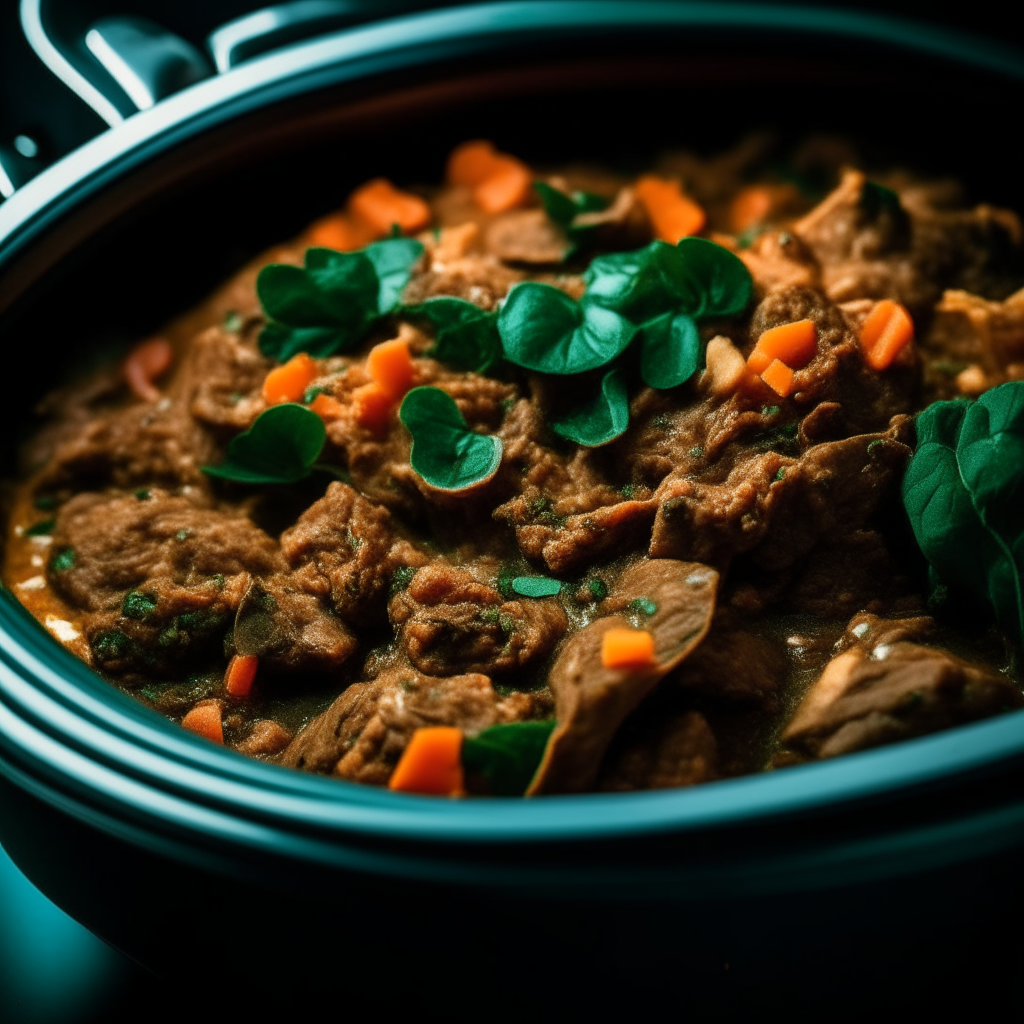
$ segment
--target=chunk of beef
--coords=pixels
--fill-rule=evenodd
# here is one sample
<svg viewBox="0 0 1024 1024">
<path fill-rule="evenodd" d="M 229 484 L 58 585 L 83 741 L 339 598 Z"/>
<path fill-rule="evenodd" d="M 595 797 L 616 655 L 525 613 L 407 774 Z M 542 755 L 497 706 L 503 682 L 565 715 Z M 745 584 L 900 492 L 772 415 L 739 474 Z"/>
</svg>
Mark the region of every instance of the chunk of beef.
<svg viewBox="0 0 1024 1024">
<path fill-rule="evenodd" d="M 793 226 L 794 233 L 807 243 L 821 264 L 825 291 L 837 303 L 857 298 L 893 298 L 907 306 L 916 317 L 926 315 L 945 287 L 961 287 L 998 298 L 1012 290 L 1014 277 L 1020 270 L 1020 226 L 1013 214 L 982 206 L 972 211 L 945 211 L 914 203 L 909 209 L 895 199 L 891 190 L 880 190 L 859 171 L 847 170 L 836 190 Z"/>
<path fill-rule="evenodd" d="M 37 488 L 44 492 L 69 488 L 76 491 L 97 490 L 110 486 L 127 489 L 141 486 L 190 487 L 205 491 L 208 485 L 200 466 L 217 459 L 216 445 L 195 422 L 181 403 L 166 398 L 154 405 L 146 403 L 95 415 L 77 434 L 59 445 L 38 478 Z"/>
<path fill-rule="evenodd" d="M 230 577 L 242 573 L 262 574 L 285 568 L 276 542 L 244 516 L 230 514 L 198 504 L 189 499 L 153 489 L 147 497 L 83 493 L 66 502 L 57 513 L 52 550 L 74 552 L 63 559 L 53 558 L 47 575 L 52 586 L 74 606 L 90 611 L 118 607 L 129 590 L 155 587 L 157 579 L 179 587 L 209 586 L 217 576 Z"/>
<path fill-rule="evenodd" d="M 608 745 L 626 717 L 636 708 L 666 674 L 678 666 L 700 644 L 709 629 L 716 599 L 718 573 L 705 565 L 662 559 L 638 562 L 624 573 L 615 589 L 602 605 L 603 616 L 572 636 L 558 656 L 549 677 L 558 723 L 549 741 L 542 762 L 528 792 L 532 794 L 583 791 L 592 785 Z M 602 662 L 602 641 L 607 630 L 632 626 L 636 617 L 654 637 L 656 661 L 649 669 L 627 670 L 605 668 Z"/>
<path fill-rule="evenodd" d="M 714 735 L 706 719 L 697 711 L 685 711 L 666 718 L 630 720 L 616 739 L 604 760 L 595 787 L 604 791 L 627 791 L 684 787 L 710 781 L 717 775 L 718 749 Z"/>
<path fill-rule="evenodd" d="M 555 224 L 542 209 L 512 210 L 494 219 L 485 233 L 485 245 L 488 251 L 504 261 L 540 265 L 561 263 L 569 249 L 569 242 L 564 231 Z"/>
<path fill-rule="evenodd" d="M 688 482 L 669 477 L 659 490 L 660 501 L 650 547 L 650 556 L 691 558 L 724 567 L 738 554 L 754 551 L 753 560 L 765 569 L 780 570 L 802 558 L 823 538 L 840 536 L 868 525 L 873 515 L 893 494 L 910 453 L 909 419 L 899 416 L 887 433 L 867 434 L 812 446 L 795 462 L 774 452 L 751 453 L 720 483 Z"/>
<path fill-rule="evenodd" d="M 80 494 L 63 505 L 58 513 L 48 577 L 55 590 L 86 613 L 82 621 L 97 665 L 114 674 L 143 669 L 156 676 L 220 650 L 251 575 L 284 567 L 276 543 L 249 520 L 196 504 L 188 499 L 153 490 L 148 498 L 103 494 Z"/>
<path fill-rule="evenodd" d="M 261 668 L 280 672 L 313 671 L 329 671 L 342 665 L 359 645 L 344 623 L 335 616 L 318 595 L 298 589 L 294 575 L 278 574 L 263 580 L 253 580 L 238 607 L 232 638 L 234 649 L 238 654 L 259 656 Z"/>
<path fill-rule="evenodd" d="M 279 723 L 271 719 L 261 719 L 254 723 L 247 737 L 236 745 L 235 749 L 240 753 L 253 757 L 271 757 L 279 753 L 288 745 L 292 738 L 291 734 Z"/>
<path fill-rule="evenodd" d="M 716 611 L 710 631 L 700 645 L 664 683 L 685 692 L 705 694 L 712 697 L 754 705 L 769 715 L 779 711 L 779 695 L 788 670 L 785 654 L 780 645 L 743 628 L 741 616 L 730 608 L 721 608 Z"/>
<path fill-rule="evenodd" d="M 398 568 L 424 566 L 430 559 L 408 541 L 397 536 L 395 524 L 387 510 L 368 501 L 347 485 L 334 481 L 324 495 L 304 512 L 295 525 L 281 535 L 281 551 L 293 568 L 309 567 L 322 577 L 334 612 L 347 622 L 364 623 L 384 616 L 390 582 Z"/>
<path fill-rule="evenodd" d="M 806 694 L 782 735 L 783 744 L 815 758 L 827 758 L 933 732 L 1018 707 L 1024 702 L 1017 688 L 1006 678 L 988 668 L 968 663 L 945 651 L 899 639 L 875 645 L 869 652 L 860 644 L 835 657 Z M 889 634 L 897 638 L 904 630 L 895 629 Z"/>
<path fill-rule="evenodd" d="M 566 613 L 556 598 L 505 600 L 497 590 L 476 580 L 470 573 L 439 560 L 416 572 L 407 589 L 394 595 L 388 608 L 391 619 L 400 630 L 400 639 L 412 663 L 423 672 L 438 675 L 472 671 L 492 674 L 521 670 L 549 654 L 569 626 Z"/>
<path fill-rule="evenodd" d="M 475 673 L 442 678 L 425 675 L 405 666 L 388 670 L 373 681 L 353 684 L 324 712 L 305 727 L 280 757 L 283 765 L 323 774 L 333 773 L 349 780 L 385 786 L 411 735 L 416 729 L 431 726 L 454 726 L 471 735 L 509 718 L 487 676 Z"/>
<path fill-rule="evenodd" d="M 260 393 L 262 383 L 272 363 L 261 355 L 254 343 L 242 341 L 238 336 L 219 327 L 212 327 L 197 336 L 188 348 L 185 358 L 170 386 L 170 392 L 187 405 L 193 417 L 211 426 L 246 430 L 265 406 Z"/>
</svg>

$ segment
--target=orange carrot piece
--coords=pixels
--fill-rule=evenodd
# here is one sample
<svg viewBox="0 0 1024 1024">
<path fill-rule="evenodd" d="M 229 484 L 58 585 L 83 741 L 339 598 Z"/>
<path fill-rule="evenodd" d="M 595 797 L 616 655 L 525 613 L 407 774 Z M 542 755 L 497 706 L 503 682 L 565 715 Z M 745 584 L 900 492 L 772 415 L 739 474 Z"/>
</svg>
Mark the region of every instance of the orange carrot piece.
<svg viewBox="0 0 1024 1024">
<path fill-rule="evenodd" d="M 647 631 L 622 628 L 613 628 L 604 633 L 602 643 L 601 663 L 605 668 L 626 670 L 648 668 L 656 663 L 654 636 Z"/>
<path fill-rule="evenodd" d="M 780 325 L 770 329 L 761 334 L 747 361 L 748 367 L 756 374 L 762 374 L 776 358 L 794 369 L 802 368 L 813 358 L 817 350 L 817 333 L 815 321 L 808 319 Z"/>
<path fill-rule="evenodd" d="M 877 303 L 866 319 L 861 329 L 859 339 L 869 366 L 878 371 L 888 368 L 902 349 L 914 339 L 914 325 L 909 313 L 904 306 L 889 299 L 884 299 Z"/>
<path fill-rule="evenodd" d="M 389 781 L 389 790 L 439 796 L 456 796 L 464 793 L 464 779 L 461 757 L 463 735 L 461 729 L 450 727 L 429 727 L 417 729 L 413 734 Z"/>
<path fill-rule="evenodd" d="M 361 248 L 376 237 L 367 225 L 355 222 L 345 214 L 337 213 L 324 218 L 314 223 L 309 230 L 308 238 L 311 246 L 328 248 L 340 251 L 349 251 Z"/>
<path fill-rule="evenodd" d="M 225 690 L 229 696 L 240 698 L 248 697 L 251 692 L 256 676 L 258 665 L 258 657 L 251 655 L 235 655 L 230 661 L 225 674 Z"/>
<path fill-rule="evenodd" d="M 286 363 L 270 371 L 265 378 L 262 390 L 264 400 L 270 405 L 286 402 L 296 402 L 300 401 L 306 389 L 318 374 L 315 362 L 307 353 L 300 352 Z"/>
<path fill-rule="evenodd" d="M 446 177 L 449 184 L 468 187 L 475 187 L 501 169 L 501 155 L 497 153 L 492 142 L 485 140 L 474 140 L 462 144 L 454 149 L 448 159 Z"/>
<path fill-rule="evenodd" d="M 144 401 L 155 402 L 161 398 L 160 392 L 152 383 L 170 368 L 174 352 L 169 342 L 162 338 L 154 338 L 137 345 L 129 354 L 124 363 L 124 376 L 132 392 Z"/>
<path fill-rule="evenodd" d="M 203 737 L 215 743 L 223 744 L 223 736 L 222 713 L 220 705 L 215 703 L 197 705 L 185 715 L 181 723 L 182 727 L 195 734 Z"/>
<path fill-rule="evenodd" d="M 473 195 L 475 203 L 487 213 L 495 214 L 507 211 L 524 204 L 532 193 L 533 176 L 525 164 L 511 156 L 501 156 L 500 164 L 492 174 L 474 188 Z"/>
<path fill-rule="evenodd" d="M 384 237 L 390 234 L 395 224 L 404 233 L 409 234 L 420 230 L 430 225 L 431 213 L 428 204 L 419 196 L 399 190 L 387 179 L 377 177 L 354 191 L 349 198 L 348 209 L 354 221 L 368 226 L 377 237 Z"/>
<path fill-rule="evenodd" d="M 391 395 L 376 381 L 354 389 L 352 393 L 356 422 L 378 436 L 385 434 L 389 425 L 394 401 Z"/>
<path fill-rule="evenodd" d="M 794 371 L 779 359 L 775 358 L 761 374 L 761 379 L 781 397 L 787 397 L 792 390 L 793 385 Z"/>
<path fill-rule="evenodd" d="M 344 412 L 344 406 L 334 398 L 325 394 L 318 394 L 308 407 L 325 421 L 331 421 L 340 418 Z"/>
<path fill-rule="evenodd" d="M 380 385 L 396 402 L 413 386 L 414 368 L 410 355 L 408 342 L 403 336 L 375 345 L 371 350 L 367 359 L 367 371 L 371 379 Z"/>
<path fill-rule="evenodd" d="M 752 185 L 743 189 L 734 197 L 730 206 L 730 226 L 735 233 L 740 233 L 764 221 L 770 212 L 773 204 L 773 197 L 771 191 L 763 185 Z"/>
<path fill-rule="evenodd" d="M 635 183 L 634 193 L 644 208 L 658 238 L 675 245 L 681 238 L 698 233 L 705 226 L 706 216 L 702 207 L 683 193 L 680 182 L 661 178 L 651 175 L 644 175 Z"/>
</svg>

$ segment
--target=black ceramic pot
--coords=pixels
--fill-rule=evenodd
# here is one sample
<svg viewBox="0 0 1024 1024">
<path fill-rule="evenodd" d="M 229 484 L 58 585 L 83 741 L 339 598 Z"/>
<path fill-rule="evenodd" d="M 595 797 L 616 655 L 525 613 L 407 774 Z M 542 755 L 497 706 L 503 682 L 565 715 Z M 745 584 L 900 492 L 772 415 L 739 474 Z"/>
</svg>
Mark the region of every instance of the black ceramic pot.
<svg viewBox="0 0 1024 1024">
<path fill-rule="evenodd" d="M 158 973 L 179 979 L 205 962 L 260 999 L 300 989 L 343 1004 L 352 983 L 387 971 L 383 999 L 434 991 L 528 1007 L 552 985 L 572 1004 L 669 995 L 693 1008 L 789 996 L 810 1000 L 842 990 L 847 1010 L 881 979 L 940 965 L 949 982 L 982 963 L 997 972 L 1014 948 L 988 939 L 1000 917 L 1020 909 L 1017 861 L 1024 846 L 1024 712 L 839 760 L 679 791 L 514 800 L 445 801 L 393 794 L 252 762 L 196 739 L 114 690 L 52 640 L 8 592 L 0 595 L 0 841 L 34 882 L 79 921 Z M 764 5 L 567 2 L 489 4 L 411 15 L 290 44 L 192 84 L 119 123 L 24 186 L 0 207 L 0 333 L 13 387 L 0 410 L 9 440 L 29 429 L 32 405 L 62 371 L 111 338 L 135 338 L 201 296 L 253 252 L 298 230 L 371 174 L 433 181 L 453 143 L 480 135 L 539 163 L 583 156 L 629 164 L 673 144 L 711 151 L 763 126 L 794 138 L 819 130 L 853 138 L 872 156 L 963 179 L 978 198 L 1019 207 L 1015 138 L 1006 129 L 1020 108 L 1024 60 L 995 46 L 874 17 Z"/>
</svg>

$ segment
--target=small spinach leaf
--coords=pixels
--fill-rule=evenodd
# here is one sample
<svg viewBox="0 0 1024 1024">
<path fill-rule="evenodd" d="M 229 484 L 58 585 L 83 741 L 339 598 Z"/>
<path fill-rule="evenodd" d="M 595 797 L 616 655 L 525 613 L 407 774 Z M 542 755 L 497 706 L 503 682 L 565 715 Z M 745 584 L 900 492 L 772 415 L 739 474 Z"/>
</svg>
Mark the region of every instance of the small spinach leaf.
<svg viewBox="0 0 1024 1024">
<path fill-rule="evenodd" d="M 203 466 L 203 471 L 214 477 L 249 484 L 290 484 L 301 480 L 311 472 L 322 449 L 326 436 L 325 426 L 319 416 L 300 404 L 286 403 L 271 407 L 260 414 L 249 430 L 235 437 L 229 445 L 226 462 L 219 466 Z"/>
<path fill-rule="evenodd" d="M 436 332 L 436 342 L 429 355 L 457 369 L 487 374 L 502 360 L 501 344 L 497 331 L 496 314 L 485 311 L 474 304 L 454 297 L 437 297 L 416 305 L 404 307 L 401 315 L 428 320 Z"/>
<path fill-rule="evenodd" d="M 538 598 L 557 595 L 561 591 L 562 585 L 560 581 L 547 577 L 537 576 L 517 577 L 512 580 L 511 589 L 516 593 L 522 596 Z"/>
<path fill-rule="evenodd" d="M 603 197 L 587 192 L 575 192 L 569 195 L 543 182 L 534 182 L 534 188 L 549 219 L 563 230 L 572 244 L 563 258 L 568 260 L 595 230 L 595 225 L 574 225 L 575 218 L 580 214 L 607 209 L 608 201 Z"/>
<path fill-rule="evenodd" d="M 547 216 L 556 224 L 564 229 L 568 229 L 576 215 L 578 211 L 576 202 L 567 194 L 543 182 L 535 181 L 533 187 L 541 202 Z"/>
<path fill-rule="evenodd" d="M 640 324 L 672 311 L 680 310 L 693 313 L 702 306 L 702 296 L 688 275 L 679 248 L 657 240 L 642 249 L 600 256 L 593 260 L 584 276 L 587 286 L 587 297 L 609 309 L 615 310 L 635 323 Z"/>
<path fill-rule="evenodd" d="M 644 324 L 641 339 L 641 375 L 645 383 L 655 389 L 668 389 L 683 383 L 693 375 L 701 364 L 702 348 L 696 323 L 689 314 L 668 312 Z"/>
<path fill-rule="evenodd" d="M 56 518 L 51 518 L 37 522 L 24 529 L 24 536 L 30 537 L 41 536 L 45 536 L 51 534 L 56 525 Z"/>
<path fill-rule="evenodd" d="M 423 244 L 413 239 L 396 237 L 367 245 L 363 251 L 374 268 L 379 284 L 377 299 L 377 313 L 384 314 L 390 312 L 398 305 L 402 292 L 409 281 L 413 265 L 420 259 L 424 251 Z"/>
<path fill-rule="evenodd" d="M 461 491 L 490 479 L 500 466 L 503 450 L 501 439 L 492 435 L 482 435 L 471 431 L 453 399 L 441 389 L 430 387 L 417 387 L 407 393 L 400 408 L 399 417 L 414 439 L 410 459 L 413 470 L 431 486 L 444 491 Z"/>
<path fill-rule="evenodd" d="M 423 252 L 422 244 L 409 239 L 388 239 L 354 252 L 341 252 L 324 248 L 311 248 L 306 251 L 304 267 L 273 263 L 262 269 L 257 279 L 257 293 L 269 322 L 260 337 L 260 347 L 264 354 L 284 361 L 302 350 L 321 357 L 349 349 L 358 343 L 378 317 L 391 311 L 396 305 L 414 264 Z"/>
<path fill-rule="evenodd" d="M 542 760 L 547 743 L 556 723 L 552 720 L 540 722 L 524 722 L 493 726 L 474 737 L 467 737 L 463 742 L 461 758 L 465 771 L 484 777 L 493 795 L 510 796 L 521 796 L 529 786 Z"/>
<path fill-rule="evenodd" d="M 1011 382 L 985 393 L 976 403 L 965 399 L 933 403 L 917 419 L 918 444 L 903 481 L 903 499 L 917 542 L 942 583 L 960 588 L 989 605 L 1002 625 L 1024 645 L 1024 527 L 1018 511 L 1024 487 L 1021 455 L 1024 450 L 1024 382 Z"/>
<path fill-rule="evenodd" d="M 625 380 L 620 370 L 614 369 L 604 375 L 599 392 L 579 405 L 570 412 L 551 423 L 551 429 L 562 437 L 588 447 L 597 447 L 608 443 L 624 433 L 628 425 L 629 413 L 628 396 Z"/>
<path fill-rule="evenodd" d="M 742 312 L 749 303 L 752 292 L 752 278 L 744 263 L 734 254 L 724 247 L 705 239 L 697 237 L 686 237 L 681 240 L 676 247 L 680 255 L 690 287 L 701 294 L 701 303 L 697 309 L 685 310 L 697 318 L 735 316 Z"/>
<path fill-rule="evenodd" d="M 545 373 L 566 375 L 600 367 L 612 361 L 628 346 L 636 331 L 635 326 L 618 312 L 585 298 L 581 303 L 554 286 L 525 281 L 512 289 L 498 317 L 498 330 L 506 358 L 515 365 Z"/>
</svg>

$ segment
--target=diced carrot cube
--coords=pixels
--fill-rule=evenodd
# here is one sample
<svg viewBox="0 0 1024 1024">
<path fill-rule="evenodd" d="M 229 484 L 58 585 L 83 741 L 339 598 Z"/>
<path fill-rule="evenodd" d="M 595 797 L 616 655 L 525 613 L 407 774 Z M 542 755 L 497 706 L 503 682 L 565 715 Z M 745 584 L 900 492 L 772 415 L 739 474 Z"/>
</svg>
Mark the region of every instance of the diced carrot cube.
<svg viewBox="0 0 1024 1024">
<path fill-rule="evenodd" d="M 344 406 L 334 398 L 328 395 L 320 393 L 310 404 L 308 407 L 325 421 L 331 421 L 340 418 L 344 412 Z"/>
<path fill-rule="evenodd" d="M 367 359 L 367 371 L 371 379 L 380 385 L 396 400 L 401 398 L 413 385 L 414 369 L 409 350 L 408 340 L 402 336 L 376 345 L 371 350 Z"/>
<path fill-rule="evenodd" d="M 352 393 L 356 422 L 378 436 L 387 432 L 395 399 L 376 381 L 354 389 Z"/>
<path fill-rule="evenodd" d="M 502 156 L 497 153 L 492 142 L 485 140 L 474 140 L 461 144 L 452 151 L 447 164 L 446 177 L 449 184 L 468 187 L 474 187 L 480 184 L 502 167 Z"/>
<path fill-rule="evenodd" d="M 889 299 L 884 299 L 876 304 L 862 326 L 859 339 L 869 366 L 878 371 L 888 368 L 902 349 L 914 339 L 914 325 L 909 313 L 904 306 Z"/>
<path fill-rule="evenodd" d="M 225 689 L 229 696 L 240 698 L 248 697 L 251 692 L 256 676 L 258 665 L 258 657 L 253 655 L 235 655 L 230 661 L 225 674 Z"/>
<path fill-rule="evenodd" d="M 389 789 L 396 791 L 442 796 L 456 796 L 464 793 L 464 775 L 461 760 L 463 737 L 461 729 L 450 727 L 429 727 L 415 730 L 406 747 L 389 781 Z"/>
<path fill-rule="evenodd" d="M 684 194 L 679 181 L 660 178 L 652 175 L 644 175 L 635 183 L 634 193 L 644 208 L 657 238 L 675 245 L 681 238 L 698 233 L 706 224 L 706 214 L 702 207 Z"/>
<path fill-rule="evenodd" d="M 654 636 L 649 631 L 621 628 L 612 628 L 603 634 L 601 659 L 604 668 L 631 670 L 647 668 L 656 663 Z"/>
<path fill-rule="evenodd" d="M 780 360 L 776 358 L 769 365 L 760 375 L 762 380 L 778 394 L 782 397 L 789 396 L 793 386 L 794 371 Z"/>
<path fill-rule="evenodd" d="M 734 197 L 730 206 L 730 226 L 734 232 L 739 233 L 764 221 L 772 209 L 773 197 L 769 189 L 761 185 L 752 185 L 743 189 Z"/>
<path fill-rule="evenodd" d="M 502 156 L 500 164 L 492 174 L 474 188 L 473 195 L 475 203 L 487 213 L 494 214 L 504 212 L 524 204 L 531 195 L 533 178 L 529 168 L 514 157 Z"/>
<path fill-rule="evenodd" d="M 368 226 L 360 222 L 355 222 L 344 214 L 337 212 L 314 223 L 309 230 L 308 237 L 310 245 L 342 251 L 351 251 L 361 248 L 375 239 L 376 235 Z"/>
<path fill-rule="evenodd" d="M 264 400 L 270 405 L 286 402 L 296 402 L 300 401 L 306 389 L 318 374 L 318 369 L 313 359 L 307 353 L 301 352 L 287 362 L 269 372 L 264 381 L 262 391 Z"/>
<path fill-rule="evenodd" d="M 817 333 L 815 321 L 808 319 L 799 321 L 780 325 L 762 333 L 748 359 L 747 364 L 751 371 L 757 374 L 763 373 L 772 362 L 777 359 L 795 369 L 803 368 L 817 353 Z"/>
<path fill-rule="evenodd" d="M 223 744 L 223 736 L 222 713 L 220 705 L 215 702 L 211 702 L 198 705 L 189 711 L 182 720 L 181 724 L 183 728 L 195 734 L 203 737 L 215 743 Z"/>
<path fill-rule="evenodd" d="M 419 196 L 399 190 L 387 179 L 377 177 L 354 191 L 348 200 L 348 209 L 354 221 L 367 225 L 377 237 L 384 237 L 391 233 L 393 227 L 397 226 L 404 234 L 412 233 L 427 227 L 432 219 L 429 205 Z"/>
</svg>

